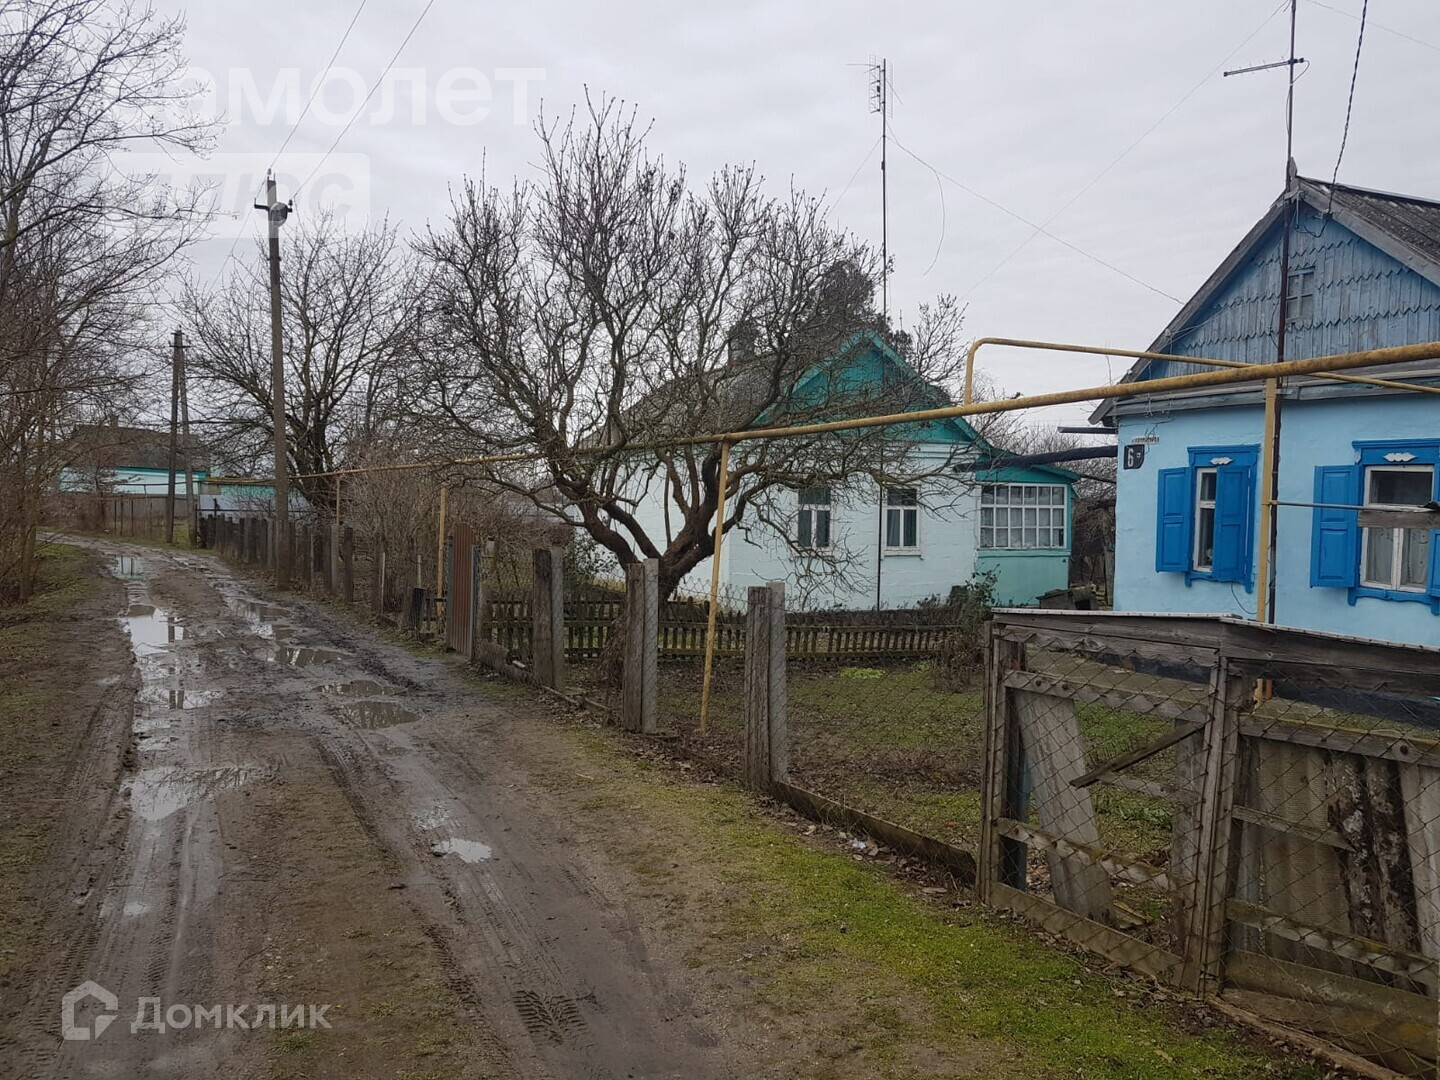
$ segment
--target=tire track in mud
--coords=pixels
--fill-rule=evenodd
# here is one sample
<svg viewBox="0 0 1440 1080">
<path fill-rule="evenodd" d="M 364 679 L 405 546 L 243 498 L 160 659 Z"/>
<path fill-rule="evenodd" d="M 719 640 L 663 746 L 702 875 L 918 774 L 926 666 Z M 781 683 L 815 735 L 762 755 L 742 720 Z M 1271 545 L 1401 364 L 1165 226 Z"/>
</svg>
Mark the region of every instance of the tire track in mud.
<svg viewBox="0 0 1440 1080">
<path fill-rule="evenodd" d="M 644 948 L 642 930 L 587 874 L 562 824 L 549 820 L 525 777 L 507 765 L 501 723 L 478 735 L 460 732 L 452 739 L 444 716 L 371 732 L 347 723 L 342 705 L 329 710 L 338 721 L 317 734 L 334 778 L 365 830 L 415 876 L 439 887 L 407 889 L 407 899 L 445 955 L 447 967 L 461 973 L 510 1047 L 528 1040 L 545 1074 L 601 1080 L 632 1076 L 731 1076 L 715 1038 L 699 1028 Z M 345 645 L 357 654 L 346 664 L 400 686 L 409 680 L 364 640 L 346 636 Z M 454 675 L 441 667 L 424 698 L 427 705 Z M 470 844 L 486 853 L 470 859 L 453 856 L 450 844 Z M 496 793 L 523 790 L 530 805 Z M 446 713 L 441 695 L 434 713 Z M 402 699 L 420 711 L 415 696 Z"/>
<path fill-rule="evenodd" d="M 462 1010 L 473 1011 L 477 1053 L 491 1074 L 522 1078 L 720 1077 L 736 1075 L 726 1053 L 671 984 L 666 968 L 647 953 L 643 928 L 609 895 L 566 827 L 514 758 L 526 734 L 509 709 L 479 699 L 444 665 L 371 639 L 315 603 L 290 595 L 275 599 L 211 559 L 146 553 L 149 586 L 196 630 L 169 650 L 196 657 L 194 687 L 224 687 L 222 704 L 174 712 L 186 724 L 176 738 L 158 724 L 182 764 L 207 776 L 254 761 L 281 780 L 294 773 L 289 754 L 322 766 L 381 865 L 404 880 L 399 901 L 434 949 L 440 975 Z M 130 815 L 114 814 L 119 788 L 112 783 L 110 812 L 117 850 L 86 896 L 85 932 L 69 942 L 65 960 L 32 995 L 37 1010 L 55 1010 L 54 988 L 75 974 L 113 968 L 127 972 L 121 998 L 131 1010 L 139 993 L 173 1002 L 206 1000 L 216 981 L 217 920 L 225 913 L 220 887 L 226 876 L 266 872 L 252 861 L 226 859 L 215 790 L 203 789 L 180 810 L 146 822 L 138 816 L 132 771 Z M 168 1073 L 190 1077 L 230 1075 L 223 1036 L 120 1040 L 125 1015 L 105 1042 L 107 1075 L 153 1075 L 163 1049 Z M 379 724 L 362 724 L 336 686 L 379 678 L 399 711 Z M 37 1039 L 26 1075 L 73 1076 L 95 1072 L 80 1056 Z M 269 632 L 249 604 L 283 611 L 288 637 Z M 286 647 L 320 650 L 313 667 L 290 667 L 279 658 Z M 130 898 L 144 902 L 135 918 L 120 909 Z M 119 701 L 135 693 L 137 679 L 115 691 Z M 156 740 L 140 765 L 155 763 Z"/>
</svg>

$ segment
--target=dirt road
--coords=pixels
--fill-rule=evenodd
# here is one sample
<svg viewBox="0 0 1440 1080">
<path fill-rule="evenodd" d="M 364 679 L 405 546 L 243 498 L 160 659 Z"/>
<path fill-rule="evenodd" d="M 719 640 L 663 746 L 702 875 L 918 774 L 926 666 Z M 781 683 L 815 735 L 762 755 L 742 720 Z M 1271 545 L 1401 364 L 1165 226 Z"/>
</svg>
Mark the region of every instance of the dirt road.
<svg viewBox="0 0 1440 1080">
<path fill-rule="evenodd" d="M 100 550 L 127 588 L 127 607 L 116 616 L 134 647 L 133 670 L 79 672 L 133 693 L 134 706 L 93 727 L 85 755 L 99 760 L 119 746 L 125 755 L 118 785 L 83 770 L 56 804 L 93 819 L 92 842 L 70 853 L 63 948 L 40 973 L 15 1028 L 15 1076 L 88 1077 L 281 1075 L 292 1052 L 306 1075 L 381 1076 L 419 1063 L 442 1075 L 526 1077 L 710 1077 L 763 1075 L 763 1037 L 707 1007 L 684 964 L 663 952 L 619 897 L 617 871 L 581 843 L 536 773 L 546 765 L 529 717 L 464 685 L 452 665 L 383 643 L 316 604 L 293 597 L 274 602 L 213 559 L 114 545 Z M 102 989 L 76 1006 L 75 1027 L 91 1037 L 59 1040 L 61 996 L 87 979 Z M 314 1024 L 279 1025 L 298 1006 L 329 1007 Z"/>
</svg>

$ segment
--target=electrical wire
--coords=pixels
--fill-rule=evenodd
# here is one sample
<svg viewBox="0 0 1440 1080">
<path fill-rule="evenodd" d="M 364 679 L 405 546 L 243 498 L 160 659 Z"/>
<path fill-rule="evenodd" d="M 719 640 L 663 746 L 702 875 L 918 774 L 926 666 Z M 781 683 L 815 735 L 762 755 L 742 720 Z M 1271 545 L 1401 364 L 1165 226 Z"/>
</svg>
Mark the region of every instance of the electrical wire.
<svg viewBox="0 0 1440 1080">
<path fill-rule="evenodd" d="M 1327 219 L 1333 206 L 1335 187 L 1348 140 L 1360 60 L 1363 45 L 1368 9 L 1368 0 L 1364 0 L 1360 17 L 1360 23 L 1344 122 L 1341 141 L 1332 177 L 1325 216 Z"/>
<path fill-rule="evenodd" d="M 967 185 L 932 165 L 902 143 L 895 134 L 892 125 L 891 138 L 900 149 L 920 164 L 932 170 L 936 175 L 974 197 L 1033 229 L 1074 252 L 1150 291 L 1176 303 L 1182 303 L 1180 299 L 1051 232 L 1042 225 L 1036 223 Z"/>
<path fill-rule="evenodd" d="M 1177 111 L 1238 53 L 1256 37 L 1288 4 L 1290 0 L 1282 0 L 1261 23 L 1117 156 L 1050 216 L 997 264 L 983 275 L 966 293 L 965 297 L 972 295 L 1010 262 L 1038 235 L 1094 187 L 1140 145 L 1172 115 Z"/>
<path fill-rule="evenodd" d="M 375 81 L 359 107 L 343 127 L 310 174 L 297 186 L 296 194 L 317 174 L 334 151 L 381 85 L 385 76 L 393 66 L 408 43 L 417 31 L 421 23 L 434 5 L 435 0 L 429 0 L 415 20 L 410 29 L 401 41 L 380 75 Z"/>
<path fill-rule="evenodd" d="M 851 188 L 862 171 L 869 162 L 880 144 L 881 139 L 878 135 L 869 150 L 831 205 L 837 207 Z"/>
<path fill-rule="evenodd" d="M 206 289 L 213 289 L 218 282 L 224 271 L 233 257 L 237 246 L 244 235 L 243 231 L 237 232 L 227 253 Z M 236 220 L 240 220 L 237 215 Z M 258 188 L 256 193 L 258 197 Z"/>
<path fill-rule="evenodd" d="M 1379 23 L 1371 23 L 1370 26 L 1376 30 L 1380 30 L 1431 50 L 1440 52 L 1440 45 L 1422 39 Z M 1317 0 L 1307 0 L 1312 5 L 1341 15 L 1353 20 L 1357 18 L 1353 13 Z"/>
<path fill-rule="evenodd" d="M 284 141 L 269 165 L 271 171 L 287 147 L 315 101 L 323 85 L 322 76 L 332 68 L 364 9 L 368 0 L 361 0 L 328 61 L 312 87 L 311 93 L 296 121 L 291 127 Z"/>
</svg>

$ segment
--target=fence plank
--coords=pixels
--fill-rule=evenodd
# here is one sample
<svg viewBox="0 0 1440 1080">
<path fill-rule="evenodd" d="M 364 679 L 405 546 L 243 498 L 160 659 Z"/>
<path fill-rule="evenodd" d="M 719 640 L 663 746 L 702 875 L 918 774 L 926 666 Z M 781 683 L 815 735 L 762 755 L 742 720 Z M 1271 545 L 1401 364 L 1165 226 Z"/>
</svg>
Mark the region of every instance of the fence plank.
<svg viewBox="0 0 1440 1080">
<path fill-rule="evenodd" d="M 1071 782 L 1085 773 L 1085 752 L 1072 701 L 1023 691 L 1011 693 L 1033 787 L 1035 811 L 1041 831 L 1084 848 L 1098 848 L 1100 837 L 1089 789 L 1071 787 Z M 1111 883 L 1104 869 L 1063 853 L 1046 851 L 1056 901 L 1066 909 L 1088 918 L 1106 918 L 1112 901 Z"/>
<path fill-rule="evenodd" d="M 1416 765 L 1400 767 L 1400 779 L 1405 815 L 1405 828 L 1414 880 L 1421 953 L 1440 964 L 1440 769 Z"/>
</svg>

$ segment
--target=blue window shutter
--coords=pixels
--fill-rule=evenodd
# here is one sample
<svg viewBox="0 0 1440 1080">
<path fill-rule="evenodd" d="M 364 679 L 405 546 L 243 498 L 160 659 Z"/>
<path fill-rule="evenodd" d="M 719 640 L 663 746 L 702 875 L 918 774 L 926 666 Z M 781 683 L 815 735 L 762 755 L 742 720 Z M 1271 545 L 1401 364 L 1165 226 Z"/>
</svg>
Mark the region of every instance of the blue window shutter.
<svg viewBox="0 0 1440 1080">
<path fill-rule="evenodd" d="M 1249 582 L 1251 558 L 1250 539 L 1254 484 L 1254 467 L 1247 465 L 1229 465 L 1216 468 L 1215 528 L 1212 577 L 1218 581 Z"/>
<path fill-rule="evenodd" d="M 1317 507 L 1313 517 L 1311 587 L 1350 588 L 1358 584 L 1359 556 L 1358 511 Z M 1318 466 L 1315 471 L 1315 502 L 1325 504 L 1356 505 L 1360 491 L 1360 466 Z"/>
<path fill-rule="evenodd" d="M 1186 468 L 1162 469 L 1158 475 L 1158 513 L 1156 543 L 1156 572 L 1184 572 L 1189 569 L 1191 540 L 1191 497 L 1190 470 Z"/>
<path fill-rule="evenodd" d="M 1440 530 L 1432 530 L 1430 536 L 1430 560 L 1427 591 L 1434 602 L 1440 603 Z"/>
</svg>

